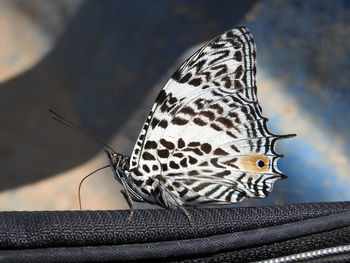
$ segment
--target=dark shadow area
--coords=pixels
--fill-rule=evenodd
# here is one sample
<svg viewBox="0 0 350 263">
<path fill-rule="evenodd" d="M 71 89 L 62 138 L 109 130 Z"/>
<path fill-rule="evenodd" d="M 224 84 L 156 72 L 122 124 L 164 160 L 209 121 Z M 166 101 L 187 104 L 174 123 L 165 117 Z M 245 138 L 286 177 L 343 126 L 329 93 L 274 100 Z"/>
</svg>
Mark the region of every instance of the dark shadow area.
<svg viewBox="0 0 350 263">
<path fill-rule="evenodd" d="M 183 51 L 195 44 L 208 40 L 224 31 L 237 25 L 255 1 L 221 1 L 219 6 L 216 1 L 157 1 L 150 5 L 148 1 L 86 1 L 72 19 L 52 50 L 39 64 L 26 72 L 0 85 L 0 119 L 1 123 L 0 138 L 1 178 L 0 191 L 6 189 L 33 182 L 74 167 L 86 161 L 100 150 L 101 146 L 51 120 L 46 108 L 51 107 L 89 130 L 104 141 L 108 141 L 118 130 L 141 103 L 145 95 L 165 73 Z"/>
</svg>

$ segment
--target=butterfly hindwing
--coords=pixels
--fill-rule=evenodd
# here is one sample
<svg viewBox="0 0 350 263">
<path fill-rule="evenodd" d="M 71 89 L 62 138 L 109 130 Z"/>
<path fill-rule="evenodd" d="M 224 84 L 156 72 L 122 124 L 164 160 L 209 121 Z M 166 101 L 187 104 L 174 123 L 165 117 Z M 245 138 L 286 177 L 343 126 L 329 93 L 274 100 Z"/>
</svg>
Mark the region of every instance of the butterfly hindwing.
<svg viewBox="0 0 350 263">
<path fill-rule="evenodd" d="M 274 143 L 280 137 L 270 133 L 266 125 L 267 119 L 262 116 L 256 93 L 256 50 L 253 38 L 246 27 L 239 27 L 226 32 L 205 45 L 180 66 L 159 94 L 144 124 L 131 157 L 129 175 L 137 186 L 141 188 L 145 195 L 151 195 L 161 177 L 161 186 L 177 200 L 172 204 L 231 203 L 238 202 L 248 197 L 266 197 L 271 190 L 274 181 L 282 177 L 276 166 L 276 160 L 281 157 L 274 151 Z"/>
</svg>

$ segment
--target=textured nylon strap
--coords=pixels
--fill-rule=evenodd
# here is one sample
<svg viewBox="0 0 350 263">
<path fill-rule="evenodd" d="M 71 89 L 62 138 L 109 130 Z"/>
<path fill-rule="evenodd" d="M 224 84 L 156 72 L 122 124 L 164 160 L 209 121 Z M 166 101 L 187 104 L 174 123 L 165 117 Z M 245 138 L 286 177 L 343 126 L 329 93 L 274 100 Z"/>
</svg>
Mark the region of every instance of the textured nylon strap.
<svg viewBox="0 0 350 263">
<path fill-rule="evenodd" d="M 222 253 L 232 253 L 239 250 L 263 246 L 268 244 L 288 241 L 288 240 L 335 230 L 339 228 L 350 226 L 350 202 L 341 202 L 337 203 L 318 203 L 260 207 L 238 208 L 188 209 L 197 224 L 194 228 L 189 227 L 187 219 L 181 211 L 171 210 L 137 210 L 133 222 L 127 222 L 128 211 L 63 211 L 41 212 L 0 212 L 1 227 L 0 236 L 0 258 L 23 255 L 32 255 L 33 259 L 39 256 L 60 255 L 65 259 L 76 257 L 74 261 L 86 262 L 87 257 L 96 258 L 113 258 L 113 260 L 129 260 L 148 257 L 149 259 L 160 258 L 190 258 L 205 254 L 207 258 Z"/>
</svg>

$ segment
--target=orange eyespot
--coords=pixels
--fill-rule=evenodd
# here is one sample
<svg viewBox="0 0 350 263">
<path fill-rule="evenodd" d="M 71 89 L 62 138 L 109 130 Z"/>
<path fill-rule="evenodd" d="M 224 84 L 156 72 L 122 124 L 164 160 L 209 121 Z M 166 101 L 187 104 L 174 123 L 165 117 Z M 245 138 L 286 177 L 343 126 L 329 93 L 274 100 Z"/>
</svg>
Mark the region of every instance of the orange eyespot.
<svg viewBox="0 0 350 263">
<path fill-rule="evenodd" d="M 264 172 L 268 170 L 269 168 L 269 160 L 266 156 L 262 155 L 245 155 L 247 156 L 242 156 L 240 160 L 240 163 L 243 169 L 249 172 Z"/>
</svg>

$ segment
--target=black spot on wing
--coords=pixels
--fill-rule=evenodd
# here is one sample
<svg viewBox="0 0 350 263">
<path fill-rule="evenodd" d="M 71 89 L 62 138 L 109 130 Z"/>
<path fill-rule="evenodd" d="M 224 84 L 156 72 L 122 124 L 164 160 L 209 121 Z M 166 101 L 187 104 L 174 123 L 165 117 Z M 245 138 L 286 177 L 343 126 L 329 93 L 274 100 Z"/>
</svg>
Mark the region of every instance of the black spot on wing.
<svg viewBox="0 0 350 263">
<path fill-rule="evenodd" d="M 147 184 L 145 185 L 151 186 L 153 184 L 154 180 L 152 178 L 148 178 L 145 183 Z"/>
<path fill-rule="evenodd" d="M 196 195 L 191 197 L 187 199 L 186 198 L 186 202 L 192 202 L 200 198 L 200 195 Z"/>
<path fill-rule="evenodd" d="M 160 141 L 161 144 L 166 148 L 170 150 L 172 150 L 176 147 L 175 146 L 173 143 L 162 138 Z"/>
<path fill-rule="evenodd" d="M 191 142 L 187 145 L 190 147 L 196 147 L 200 145 L 200 142 Z"/>
<path fill-rule="evenodd" d="M 241 152 L 240 151 L 233 143 L 230 147 L 235 151 L 237 152 Z"/>
<path fill-rule="evenodd" d="M 178 141 L 178 148 L 180 149 L 184 147 L 185 145 L 185 143 L 182 138 L 179 138 Z"/>
<path fill-rule="evenodd" d="M 226 134 L 230 136 L 231 137 L 236 139 L 238 137 L 230 131 L 226 131 Z"/>
<path fill-rule="evenodd" d="M 143 159 L 146 160 L 155 160 L 155 158 L 152 154 L 148 152 L 144 152 L 142 156 Z"/>
<path fill-rule="evenodd" d="M 194 118 L 193 121 L 196 125 L 200 126 L 204 126 L 208 124 L 208 123 L 203 120 L 200 118 Z"/>
<path fill-rule="evenodd" d="M 227 202 L 231 202 L 231 198 L 234 193 L 234 190 L 231 190 L 227 195 L 225 199 Z"/>
<path fill-rule="evenodd" d="M 175 125 L 181 125 L 179 126 L 186 125 L 188 122 L 188 120 L 177 117 L 176 116 L 173 120 L 172 118 L 172 123 Z"/>
<path fill-rule="evenodd" d="M 222 114 L 223 112 L 223 108 L 218 104 L 217 103 L 210 105 L 209 108 L 212 109 L 216 110 L 218 114 Z"/>
<path fill-rule="evenodd" d="M 192 189 L 194 192 L 198 192 L 204 189 L 212 184 L 213 183 L 206 182 L 202 182 L 204 183 L 201 183 Z"/>
<path fill-rule="evenodd" d="M 234 55 L 235 60 L 241 62 L 242 60 L 242 53 L 240 51 L 236 51 Z"/>
<path fill-rule="evenodd" d="M 223 129 L 214 123 L 213 123 L 209 126 L 212 128 L 217 131 L 222 131 Z"/>
<path fill-rule="evenodd" d="M 186 107 L 182 108 L 179 112 L 180 113 L 186 114 L 192 116 L 196 115 L 196 112 L 190 107 Z"/>
<path fill-rule="evenodd" d="M 204 106 L 204 104 L 203 99 L 199 98 L 195 101 L 194 102 L 195 106 L 196 105 L 199 110 L 203 108 Z"/>
<path fill-rule="evenodd" d="M 162 170 L 163 171 L 167 171 L 168 169 L 168 168 L 167 164 L 161 164 Z"/>
<path fill-rule="evenodd" d="M 192 76 L 192 74 L 190 73 L 185 74 L 187 75 L 182 76 L 181 71 L 180 69 L 178 70 L 173 74 L 171 78 L 176 81 L 180 83 L 186 83 Z"/>
<path fill-rule="evenodd" d="M 220 189 L 221 185 L 217 185 L 217 186 L 204 194 L 207 198 L 208 197 L 215 193 L 216 192 Z"/>
<path fill-rule="evenodd" d="M 187 163 L 187 158 L 183 158 L 180 162 L 180 165 L 183 167 L 187 167 L 188 166 Z"/>
<path fill-rule="evenodd" d="M 241 122 L 237 113 L 235 112 L 229 112 L 228 115 L 229 117 L 233 118 L 236 123 L 240 124 Z"/>
<path fill-rule="evenodd" d="M 153 129 L 155 128 L 160 121 L 160 120 L 154 117 L 152 120 L 151 125 Z"/>
<path fill-rule="evenodd" d="M 247 185 L 250 190 L 252 186 L 252 177 L 249 177 L 247 181 Z"/>
<path fill-rule="evenodd" d="M 143 165 L 142 167 L 145 172 L 149 173 L 150 171 L 149 167 L 147 165 Z"/>
<path fill-rule="evenodd" d="M 200 166 L 204 166 L 202 167 L 208 166 L 208 162 L 206 161 L 205 161 L 200 164 L 198 165 Z"/>
<path fill-rule="evenodd" d="M 213 112 L 209 111 L 202 111 L 201 110 L 200 115 L 202 115 L 206 117 L 210 120 L 213 121 L 215 118 L 215 114 Z"/>
<path fill-rule="evenodd" d="M 212 56 L 220 55 L 218 56 L 214 59 L 209 62 L 208 65 L 211 65 L 220 60 L 228 56 L 230 52 L 229 50 L 221 50 L 223 51 L 218 51 L 212 54 Z"/>
<path fill-rule="evenodd" d="M 211 145 L 207 143 L 203 143 L 200 148 L 201 148 L 201 150 L 207 154 L 212 150 L 212 149 Z"/>
<path fill-rule="evenodd" d="M 238 202 L 242 200 L 246 195 L 246 193 L 244 192 L 240 192 L 237 197 L 236 200 Z"/>
<path fill-rule="evenodd" d="M 188 189 L 186 188 L 183 189 L 183 190 L 179 192 L 179 196 L 182 197 L 188 193 Z"/>
<path fill-rule="evenodd" d="M 155 102 L 159 104 L 163 103 L 167 96 L 165 91 L 163 90 L 161 90 L 157 97 L 155 101 L 157 101 Z"/>
<path fill-rule="evenodd" d="M 232 85 L 231 79 L 227 76 L 225 77 L 224 77 L 220 80 L 224 82 L 224 86 L 226 89 L 230 89 Z"/>
<path fill-rule="evenodd" d="M 243 88 L 243 86 L 239 80 L 236 80 L 235 79 L 234 84 L 235 89 L 239 89 Z"/>
<path fill-rule="evenodd" d="M 187 73 L 186 75 L 179 79 L 180 84 L 181 83 L 185 83 L 189 81 L 189 80 L 192 76 L 192 74 L 191 73 Z"/>
<path fill-rule="evenodd" d="M 233 158 L 233 159 L 227 161 L 222 164 L 228 165 L 236 169 L 238 169 L 240 168 L 236 165 L 235 164 L 236 160 L 237 162 L 237 158 Z"/>
<path fill-rule="evenodd" d="M 224 171 L 213 174 L 213 176 L 218 177 L 223 177 L 227 175 L 230 175 L 231 174 L 230 171 L 226 170 Z"/>
<path fill-rule="evenodd" d="M 162 149 L 164 150 L 158 150 L 157 152 L 159 157 L 164 158 L 168 158 L 169 156 L 169 151 L 166 149 Z"/>
<path fill-rule="evenodd" d="M 215 154 L 213 155 L 217 155 L 224 156 L 229 154 L 229 153 L 220 148 L 216 148 L 213 153 Z"/>
<path fill-rule="evenodd" d="M 177 102 L 177 99 L 171 94 L 173 93 L 169 93 L 170 98 L 169 99 L 169 104 L 173 104 Z"/>
<path fill-rule="evenodd" d="M 233 126 L 233 124 L 231 120 L 227 118 L 223 117 L 219 117 L 215 120 L 220 123 L 221 123 L 225 126 L 227 127 L 225 128 L 232 128 Z"/>
<path fill-rule="evenodd" d="M 191 164 L 195 164 L 199 161 L 197 159 L 191 156 L 189 156 L 189 163 Z"/>
<path fill-rule="evenodd" d="M 235 73 L 236 73 L 235 77 L 238 79 L 242 76 L 243 70 L 243 69 L 242 65 L 239 65 L 236 70 Z"/>
<path fill-rule="evenodd" d="M 192 170 L 189 172 L 188 173 L 189 176 L 194 176 L 199 175 L 199 172 L 196 170 Z"/>
<path fill-rule="evenodd" d="M 215 195 L 214 199 L 218 199 L 225 195 L 228 191 L 233 190 L 230 188 L 228 188 L 226 189 L 216 196 Z"/>
<path fill-rule="evenodd" d="M 204 154 L 199 150 L 201 149 L 195 148 L 187 148 L 183 150 L 186 151 L 191 151 L 198 155 L 202 156 Z"/>
<path fill-rule="evenodd" d="M 180 167 L 178 164 L 173 161 L 170 161 L 169 166 L 170 168 L 175 169 L 179 169 Z"/>
<path fill-rule="evenodd" d="M 217 77 L 227 72 L 227 65 L 223 64 L 221 65 L 219 65 L 211 68 L 211 70 L 218 70 L 215 75 L 214 77 L 216 78 Z"/>
<path fill-rule="evenodd" d="M 144 184 L 144 181 L 142 180 L 138 180 L 133 178 L 132 180 L 133 182 L 136 186 L 140 186 Z"/>
<path fill-rule="evenodd" d="M 202 60 L 204 59 L 200 60 L 195 64 L 194 65 L 193 67 L 197 69 L 196 70 L 197 73 L 201 70 L 203 66 L 206 62 L 206 60 Z"/>
<path fill-rule="evenodd" d="M 176 153 L 172 155 L 175 157 L 182 158 L 184 155 L 181 153 Z"/>
<path fill-rule="evenodd" d="M 218 158 L 212 158 L 211 160 L 210 158 L 210 163 L 214 166 L 218 168 L 225 168 L 225 167 L 218 164 Z"/>
<path fill-rule="evenodd" d="M 157 147 L 157 143 L 154 141 L 147 141 L 144 148 L 147 149 L 156 149 Z"/>
<path fill-rule="evenodd" d="M 199 78 L 195 78 L 193 79 L 188 83 L 191 85 L 195 86 L 199 86 L 202 82 L 203 81 Z"/>
<path fill-rule="evenodd" d="M 165 120 L 161 120 L 163 121 L 159 122 L 159 126 L 165 129 L 168 125 L 168 122 Z"/>
</svg>

